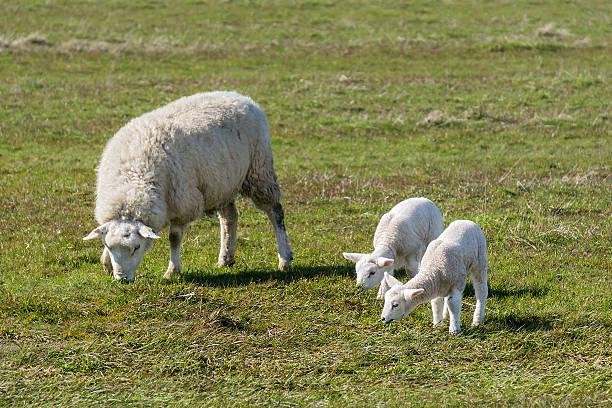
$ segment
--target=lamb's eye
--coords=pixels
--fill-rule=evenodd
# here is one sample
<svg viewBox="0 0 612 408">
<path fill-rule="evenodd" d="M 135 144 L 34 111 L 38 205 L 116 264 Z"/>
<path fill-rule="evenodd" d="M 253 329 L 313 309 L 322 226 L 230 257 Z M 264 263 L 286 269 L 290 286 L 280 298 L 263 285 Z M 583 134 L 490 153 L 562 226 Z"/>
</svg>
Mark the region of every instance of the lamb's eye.
<svg viewBox="0 0 612 408">
<path fill-rule="evenodd" d="M 397 303 L 393 303 L 392 306 L 392 308 L 397 308 L 399 305 L 399 303 L 395 302 Z"/>
<path fill-rule="evenodd" d="M 374 276 L 375 272 L 376 271 L 371 271 L 370 273 L 369 271 L 368 277 L 370 277 Z"/>
<path fill-rule="evenodd" d="M 135 252 L 140 248 L 140 244 L 139 244 L 133 249 L 132 254 L 133 256 Z"/>
</svg>

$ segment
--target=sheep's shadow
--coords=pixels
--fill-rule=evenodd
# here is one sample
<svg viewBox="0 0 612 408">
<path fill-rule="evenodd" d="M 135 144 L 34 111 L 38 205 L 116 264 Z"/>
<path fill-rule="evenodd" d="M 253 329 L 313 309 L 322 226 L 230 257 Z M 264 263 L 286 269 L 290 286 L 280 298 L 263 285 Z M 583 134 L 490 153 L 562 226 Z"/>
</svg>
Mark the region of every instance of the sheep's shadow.
<svg viewBox="0 0 612 408">
<path fill-rule="evenodd" d="M 302 267 L 292 267 L 288 272 L 266 269 L 257 270 L 253 269 L 235 272 L 226 272 L 211 274 L 205 270 L 201 270 L 185 273 L 180 277 L 183 281 L 203 286 L 218 287 L 230 287 L 245 286 L 253 283 L 257 283 L 273 281 L 287 283 L 304 279 L 311 279 L 318 276 L 350 276 L 354 272 L 354 268 L 347 266 L 306 266 Z"/>
</svg>

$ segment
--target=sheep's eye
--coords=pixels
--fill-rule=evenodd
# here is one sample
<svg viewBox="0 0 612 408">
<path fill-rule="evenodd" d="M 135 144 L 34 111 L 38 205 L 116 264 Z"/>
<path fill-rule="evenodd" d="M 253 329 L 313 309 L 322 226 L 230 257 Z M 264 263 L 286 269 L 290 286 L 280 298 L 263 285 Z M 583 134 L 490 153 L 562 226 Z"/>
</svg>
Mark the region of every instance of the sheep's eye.
<svg viewBox="0 0 612 408">
<path fill-rule="evenodd" d="M 392 306 L 392 308 L 397 308 L 399 305 L 399 303 L 393 303 Z"/>
<path fill-rule="evenodd" d="M 139 244 L 133 249 L 132 254 L 133 255 L 134 255 L 136 251 L 140 248 L 140 244 Z"/>
<path fill-rule="evenodd" d="M 369 272 L 368 276 L 371 277 L 375 274 L 375 271 L 370 271 L 372 272 Z"/>
</svg>

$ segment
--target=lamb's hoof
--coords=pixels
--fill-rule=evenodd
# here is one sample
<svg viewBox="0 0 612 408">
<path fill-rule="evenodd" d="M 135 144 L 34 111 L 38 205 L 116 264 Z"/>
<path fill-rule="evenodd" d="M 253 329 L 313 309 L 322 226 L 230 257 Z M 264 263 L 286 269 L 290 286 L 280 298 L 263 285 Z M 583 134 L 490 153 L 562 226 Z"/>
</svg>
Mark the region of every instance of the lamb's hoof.
<svg viewBox="0 0 612 408">
<path fill-rule="evenodd" d="M 449 334 L 458 334 L 462 331 L 459 329 L 449 329 Z"/>
<path fill-rule="evenodd" d="M 216 265 L 216 267 L 230 267 L 234 265 L 235 264 L 235 260 L 231 259 L 232 260 L 228 260 L 224 259 L 225 260 L 219 260 Z"/>
</svg>

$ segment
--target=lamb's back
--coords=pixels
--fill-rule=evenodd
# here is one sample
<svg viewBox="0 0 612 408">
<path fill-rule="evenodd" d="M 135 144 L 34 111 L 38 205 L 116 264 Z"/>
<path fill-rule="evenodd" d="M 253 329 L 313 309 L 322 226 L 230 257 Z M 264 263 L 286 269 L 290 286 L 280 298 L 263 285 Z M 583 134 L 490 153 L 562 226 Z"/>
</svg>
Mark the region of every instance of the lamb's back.
<svg viewBox="0 0 612 408">
<path fill-rule="evenodd" d="M 439 235 L 443 228 L 442 217 L 435 204 L 428 199 L 423 197 L 418 197 L 405 200 L 397 204 L 387 213 L 382 216 L 375 233 L 374 240 L 374 246 L 391 243 L 401 251 L 407 252 L 411 252 L 415 250 L 416 246 L 420 244 L 425 246 Z"/>
</svg>

